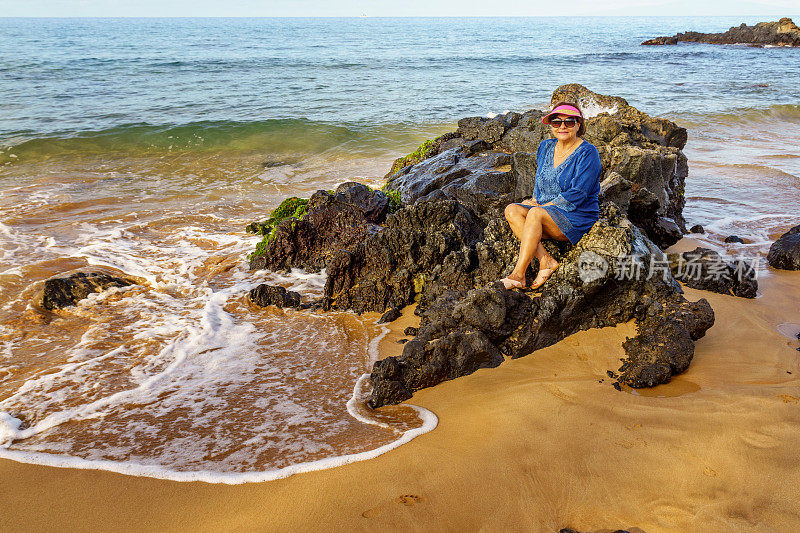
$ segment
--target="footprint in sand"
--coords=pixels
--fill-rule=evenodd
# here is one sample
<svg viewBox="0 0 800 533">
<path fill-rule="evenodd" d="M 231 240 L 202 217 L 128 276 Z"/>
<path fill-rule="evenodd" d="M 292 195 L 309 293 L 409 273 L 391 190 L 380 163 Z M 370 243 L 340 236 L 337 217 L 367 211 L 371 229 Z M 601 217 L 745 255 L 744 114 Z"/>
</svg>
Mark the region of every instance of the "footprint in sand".
<svg viewBox="0 0 800 533">
<path fill-rule="evenodd" d="M 780 443 L 779 439 L 763 433 L 752 431 L 750 431 L 743 434 L 741 437 L 744 442 L 749 445 L 756 448 L 772 448 L 778 446 Z"/>
<path fill-rule="evenodd" d="M 797 404 L 800 400 L 800 398 L 790 395 L 783 394 L 777 396 L 782 399 L 783 403 L 792 403 Z"/>
<path fill-rule="evenodd" d="M 551 394 L 556 397 L 568 403 L 574 404 L 577 400 L 577 395 L 574 393 L 566 391 L 555 385 L 549 385 L 551 386 L 546 386 L 546 390 Z"/>
<path fill-rule="evenodd" d="M 412 507 L 423 502 L 424 498 L 420 496 L 412 494 L 404 494 L 392 500 L 392 503 L 403 505 L 407 507 Z M 372 518 L 378 516 L 388 506 L 384 505 L 380 505 L 365 511 L 361 514 L 365 518 Z"/>
<path fill-rule="evenodd" d="M 679 507 L 666 500 L 661 499 L 654 502 L 650 509 L 650 515 L 655 519 L 657 523 L 665 526 L 673 531 L 676 523 L 687 523 L 693 517 L 694 513 L 690 510 Z"/>
</svg>

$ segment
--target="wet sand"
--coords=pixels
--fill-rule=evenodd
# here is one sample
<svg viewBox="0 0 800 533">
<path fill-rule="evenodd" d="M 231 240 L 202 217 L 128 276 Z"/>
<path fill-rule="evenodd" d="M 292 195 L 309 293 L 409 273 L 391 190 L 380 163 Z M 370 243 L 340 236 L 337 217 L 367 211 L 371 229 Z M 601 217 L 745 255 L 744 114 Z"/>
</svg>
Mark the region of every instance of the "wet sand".
<svg viewBox="0 0 800 533">
<path fill-rule="evenodd" d="M 233 486 L 172 482 L 97 471 L 62 469 L 0 461 L 0 531 L 68 530 L 417 530 L 554 531 L 567 526 L 584 532 L 623 529 L 632 531 L 797 530 L 800 526 L 800 450 L 800 342 L 784 334 L 800 321 L 800 272 L 771 272 L 760 279 L 760 296 L 753 301 L 686 288 L 688 299 L 707 298 L 716 312 L 716 323 L 698 343 L 690 369 L 667 384 L 645 391 L 615 391 L 605 371 L 618 369 L 624 336 L 633 334 L 633 324 L 582 332 L 538 353 L 416 393 L 411 403 L 428 408 L 439 416 L 438 428 L 376 459 L 266 483 Z M 394 332 L 383 339 L 383 355 L 399 351 L 403 328 L 416 322 L 412 315 L 393 323 Z M 692 248 L 694 243 L 685 238 L 677 247 Z"/>
</svg>

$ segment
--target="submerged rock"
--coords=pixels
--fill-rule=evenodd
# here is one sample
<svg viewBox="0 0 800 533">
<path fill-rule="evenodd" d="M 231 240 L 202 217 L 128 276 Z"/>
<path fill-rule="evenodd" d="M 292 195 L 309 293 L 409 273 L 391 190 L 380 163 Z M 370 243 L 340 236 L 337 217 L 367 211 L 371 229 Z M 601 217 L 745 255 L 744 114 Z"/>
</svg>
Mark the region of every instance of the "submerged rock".
<svg viewBox="0 0 800 533">
<path fill-rule="evenodd" d="M 42 305 L 45 309 L 52 310 L 59 309 L 74 305 L 92 293 L 98 293 L 113 287 L 125 287 L 137 284 L 137 281 L 132 278 L 124 278 L 111 276 L 103 273 L 87 273 L 79 272 L 64 278 L 53 278 L 45 281 L 42 299 Z"/>
<path fill-rule="evenodd" d="M 724 242 L 727 243 L 738 243 L 743 244 L 745 243 L 744 239 L 738 236 L 734 235 L 730 235 L 730 236 L 725 237 Z"/>
<path fill-rule="evenodd" d="M 737 259 L 730 262 L 714 251 L 703 247 L 698 247 L 691 251 L 678 254 L 669 254 L 670 269 L 675 278 L 692 288 L 747 298 L 756 298 L 758 285 L 756 278 L 757 274 L 752 265 L 741 259 Z"/>
<path fill-rule="evenodd" d="M 427 143 L 422 155 L 390 176 L 387 189 L 399 192 L 404 203 L 411 204 L 419 200 L 445 197 L 455 199 L 488 224 L 507 203 L 517 202 L 532 195 L 536 170 L 535 154 L 540 142 L 552 136 L 549 127 L 541 123 L 543 112 L 532 110 L 522 114 L 510 113 L 492 118 L 474 117 L 459 120 L 457 131 Z M 686 130 L 666 119 L 651 117 L 629 105 L 625 99 L 594 93 L 579 84 L 561 86 L 552 94 L 552 103 L 569 99 L 581 105 L 587 117 L 586 139 L 598 148 L 603 166 L 604 200 L 614 201 L 627 214 L 632 198 L 648 199 L 649 203 L 630 215 L 631 220 L 640 227 L 661 247 L 671 246 L 681 238 L 685 223 L 682 214 L 684 203 L 683 192 L 688 166 L 682 150 L 687 140 Z"/>
<path fill-rule="evenodd" d="M 784 234 L 771 245 L 767 256 L 767 260 L 770 265 L 775 268 L 787 270 L 800 270 L 800 225 L 794 227 Z"/>
<path fill-rule="evenodd" d="M 744 23 L 737 27 L 732 27 L 724 33 L 703 33 L 691 31 L 683 33 L 679 33 L 672 37 L 660 37 L 644 41 L 641 45 L 673 45 L 679 42 L 693 42 L 715 44 L 745 44 L 761 46 L 774 46 L 795 47 L 800 46 L 800 30 L 790 18 L 786 17 L 774 22 L 760 22 L 753 26 L 748 26 Z"/>
<path fill-rule="evenodd" d="M 266 307 L 272 305 L 282 308 L 286 307 L 297 308 L 301 306 L 301 297 L 299 293 L 292 291 L 288 291 L 283 287 L 264 284 L 260 284 L 249 292 L 249 298 L 255 304 L 261 307 Z"/>
</svg>

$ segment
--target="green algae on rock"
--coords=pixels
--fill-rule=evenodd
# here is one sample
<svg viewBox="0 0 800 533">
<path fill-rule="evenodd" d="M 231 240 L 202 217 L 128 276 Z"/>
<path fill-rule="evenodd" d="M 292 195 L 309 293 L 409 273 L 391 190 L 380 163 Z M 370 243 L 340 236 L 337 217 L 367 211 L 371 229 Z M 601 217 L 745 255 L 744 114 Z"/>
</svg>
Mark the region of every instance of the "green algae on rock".
<svg viewBox="0 0 800 533">
<path fill-rule="evenodd" d="M 387 176 L 391 176 L 401 169 L 407 166 L 416 164 L 426 158 L 428 154 L 432 151 L 434 140 L 428 139 L 421 144 L 415 151 L 405 156 L 395 160 Z"/>
<path fill-rule="evenodd" d="M 268 244 L 272 237 L 278 224 L 287 219 L 301 219 L 306 213 L 309 200 L 296 197 L 289 197 L 282 201 L 276 209 L 272 211 L 268 219 L 262 222 L 253 222 L 247 226 L 246 231 L 250 233 L 263 235 L 264 237 L 257 245 L 255 250 L 251 255 L 251 259 L 264 254 Z"/>
</svg>

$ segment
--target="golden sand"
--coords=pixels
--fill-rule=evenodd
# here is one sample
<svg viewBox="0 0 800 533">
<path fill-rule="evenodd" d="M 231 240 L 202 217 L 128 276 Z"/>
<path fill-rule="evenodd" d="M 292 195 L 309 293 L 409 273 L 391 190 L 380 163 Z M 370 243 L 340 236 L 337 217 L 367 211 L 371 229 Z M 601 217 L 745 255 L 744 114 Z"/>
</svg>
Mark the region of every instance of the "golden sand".
<svg viewBox="0 0 800 533">
<path fill-rule="evenodd" d="M 0 461 L 0 530 L 189 530 L 340 531 L 411 530 L 554 531 L 567 526 L 583 532 L 622 529 L 633 531 L 795 531 L 800 529 L 800 355 L 798 341 L 778 332 L 779 325 L 800 323 L 800 272 L 773 272 L 759 280 L 761 296 L 753 301 L 686 288 L 687 299 L 707 298 L 716 312 L 716 323 L 697 344 L 694 361 L 688 370 L 668 384 L 646 391 L 615 391 L 605 371 L 618 369 L 622 341 L 634 332 L 633 324 L 582 332 L 535 354 L 418 392 L 411 402 L 436 412 L 440 422 L 436 430 L 376 459 L 262 484 L 232 486 L 173 482 L 97 471 L 62 469 Z M 409 309 L 382 344 L 383 355 L 399 351 L 403 327 L 417 324 Z M 694 247 L 687 239 L 681 247 Z"/>
</svg>

